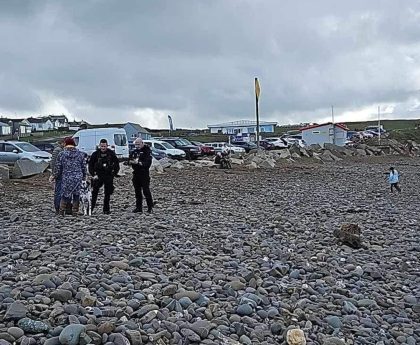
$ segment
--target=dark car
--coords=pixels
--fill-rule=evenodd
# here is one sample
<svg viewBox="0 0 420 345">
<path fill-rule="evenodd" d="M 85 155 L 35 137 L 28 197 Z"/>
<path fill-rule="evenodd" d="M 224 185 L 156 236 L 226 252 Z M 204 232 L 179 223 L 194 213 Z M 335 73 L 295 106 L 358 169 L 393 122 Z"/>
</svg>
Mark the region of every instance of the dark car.
<svg viewBox="0 0 420 345">
<path fill-rule="evenodd" d="M 164 141 L 169 143 L 176 148 L 179 149 L 183 150 L 186 154 L 186 159 L 190 160 L 194 160 L 201 156 L 201 152 L 200 147 L 194 145 L 187 140 L 183 138 L 175 137 L 168 137 L 166 138 L 159 138 L 159 140 Z"/>
<path fill-rule="evenodd" d="M 38 148 L 42 151 L 49 152 L 47 153 L 52 153 L 55 147 L 55 145 L 51 143 L 39 142 L 34 142 L 33 145 Z"/>
<path fill-rule="evenodd" d="M 260 146 L 262 147 L 266 150 L 274 150 L 276 148 L 274 144 L 267 142 L 269 141 L 261 140 L 259 143 Z"/>
<path fill-rule="evenodd" d="M 167 157 L 166 153 L 163 152 L 159 150 L 152 147 L 150 147 L 151 151 L 151 156 L 157 160 L 159 160 Z M 135 149 L 135 145 L 133 143 L 129 143 L 129 153 L 130 153 Z"/>
<path fill-rule="evenodd" d="M 251 142 L 241 141 L 235 141 L 231 144 L 235 146 L 244 148 L 246 153 L 249 153 L 251 150 L 256 149 L 258 148 L 256 144 Z"/>
<path fill-rule="evenodd" d="M 214 147 L 206 145 L 202 143 L 195 141 L 191 141 L 192 144 L 195 145 L 200 148 L 202 155 L 211 156 L 211 155 L 215 155 L 215 151 Z"/>
</svg>

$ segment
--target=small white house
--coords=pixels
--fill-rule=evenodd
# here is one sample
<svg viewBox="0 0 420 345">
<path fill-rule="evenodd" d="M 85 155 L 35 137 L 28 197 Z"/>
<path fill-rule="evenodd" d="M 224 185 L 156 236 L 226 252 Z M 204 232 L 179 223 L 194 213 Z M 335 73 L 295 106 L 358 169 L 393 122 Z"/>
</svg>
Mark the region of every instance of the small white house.
<svg viewBox="0 0 420 345">
<path fill-rule="evenodd" d="M 255 134 L 257 129 L 256 122 L 257 121 L 242 120 L 236 121 L 211 125 L 206 125 L 210 129 L 210 133 L 215 134 L 227 134 L 232 135 Z M 274 133 L 277 122 L 260 121 L 259 123 L 260 133 Z"/>
<path fill-rule="evenodd" d="M 318 144 L 322 146 L 326 143 L 334 144 L 340 146 L 344 146 L 347 139 L 347 133 L 348 129 L 345 125 L 341 124 L 334 124 L 330 122 L 328 123 L 320 124 L 308 126 L 301 129 L 302 138 L 306 143 L 307 145 Z"/>
<path fill-rule="evenodd" d="M 49 115 L 48 117 L 51 122 L 52 122 L 53 126 L 54 129 L 63 128 L 69 127 L 69 123 L 67 117 L 64 115 Z"/>
<path fill-rule="evenodd" d="M 26 119 L 29 124 L 31 125 L 32 129 L 32 131 L 44 131 L 53 130 L 54 128 L 54 126 L 51 120 L 47 117 L 37 118 L 32 118 L 32 117 Z"/>
<path fill-rule="evenodd" d="M 11 126 L 8 124 L 1 122 L 0 123 L 0 136 L 12 135 L 11 134 Z"/>
</svg>

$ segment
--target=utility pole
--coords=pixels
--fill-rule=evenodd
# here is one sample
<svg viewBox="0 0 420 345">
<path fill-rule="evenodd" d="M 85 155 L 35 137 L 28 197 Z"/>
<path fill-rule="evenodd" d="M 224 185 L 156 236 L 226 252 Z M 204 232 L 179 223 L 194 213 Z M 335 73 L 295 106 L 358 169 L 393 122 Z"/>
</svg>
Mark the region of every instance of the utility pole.
<svg viewBox="0 0 420 345">
<path fill-rule="evenodd" d="M 380 106 L 378 106 L 378 142 L 380 146 L 381 144 L 381 128 L 380 113 Z"/>
<path fill-rule="evenodd" d="M 334 108 L 332 104 L 331 107 L 331 112 L 332 120 L 333 136 L 333 143 L 335 146 L 336 141 L 335 128 L 334 113 Z"/>
<path fill-rule="evenodd" d="M 259 79 L 255 77 L 255 90 L 256 108 L 256 133 L 257 139 L 256 137 L 257 145 L 257 150 L 259 150 L 259 134 L 260 130 L 259 125 L 259 104 L 260 86 L 258 80 Z"/>
</svg>

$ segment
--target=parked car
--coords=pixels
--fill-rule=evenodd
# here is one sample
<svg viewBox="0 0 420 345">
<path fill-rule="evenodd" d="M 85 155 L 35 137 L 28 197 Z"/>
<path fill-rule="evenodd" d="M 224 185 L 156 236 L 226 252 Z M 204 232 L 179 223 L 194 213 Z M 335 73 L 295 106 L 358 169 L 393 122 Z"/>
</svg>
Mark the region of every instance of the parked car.
<svg viewBox="0 0 420 345">
<path fill-rule="evenodd" d="M 37 142 L 36 142 L 32 144 L 42 151 L 44 151 L 52 154 L 53 151 L 55 147 L 53 143 Z"/>
<path fill-rule="evenodd" d="M 361 132 L 361 133 L 364 139 L 365 138 L 372 138 L 376 135 L 375 134 L 369 131 L 365 131 Z"/>
<path fill-rule="evenodd" d="M 164 138 L 159 138 L 159 140 L 166 142 L 170 144 L 174 147 L 178 149 L 183 150 L 186 154 L 186 159 L 191 160 L 197 159 L 197 158 L 201 156 L 201 152 L 200 148 L 196 146 L 191 144 L 188 140 L 182 138 L 176 137 L 166 137 Z"/>
<path fill-rule="evenodd" d="M 386 130 L 382 128 L 382 126 L 380 127 L 376 125 L 372 125 L 374 126 L 369 126 L 365 128 L 365 131 L 371 132 L 377 135 L 379 135 L 379 132 L 382 135 L 386 133 Z"/>
<path fill-rule="evenodd" d="M 220 152 L 239 153 L 245 153 L 245 149 L 241 147 L 237 146 L 224 142 L 215 142 L 211 143 L 205 143 L 205 145 L 210 146 L 212 146 L 215 150 L 216 153 Z"/>
<path fill-rule="evenodd" d="M 152 147 L 151 148 L 151 153 L 152 157 L 158 160 L 168 157 L 165 153 Z M 129 152 L 131 153 L 135 148 L 135 147 L 134 143 L 129 143 Z"/>
<path fill-rule="evenodd" d="M 15 162 L 20 159 L 26 159 L 31 160 L 36 162 L 40 162 L 44 161 L 49 163 L 51 159 L 51 154 L 47 152 L 43 151 L 31 144 L 26 142 L 16 141 L 6 141 L 0 140 L 0 164 L 14 165 Z"/>
<path fill-rule="evenodd" d="M 287 148 L 290 146 L 286 140 L 282 138 L 276 137 L 272 137 L 270 138 L 266 138 L 265 141 L 273 145 L 275 149 L 280 149 Z"/>
<path fill-rule="evenodd" d="M 215 155 L 215 151 L 213 147 L 212 146 L 208 146 L 200 142 L 195 141 L 191 141 L 192 144 L 197 146 L 200 148 L 202 155 L 211 156 L 211 155 Z"/>
<path fill-rule="evenodd" d="M 297 139 L 289 137 L 289 138 L 284 139 L 287 141 L 289 147 L 295 144 L 303 148 L 304 147 L 308 146 L 307 145 L 305 141 L 306 140 L 301 139 Z"/>
<path fill-rule="evenodd" d="M 261 140 L 259 143 L 261 147 L 262 147 L 266 150 L 273 150 L 275 149 L 275 145 L 265 140 Z"/>
<path fill-rule="evenodd" d="M 186 154 L 185 151 L 176 148 L 169 143 L 159 140 L 144 140 L 143 142 L 149 146 L 160 151 L 165 153 L 169 158 L 181 160 L 186 158 Z"/>
<path fill-rule="evenodd" d="M 109 148 L 115 151 L 116 155 L 120 160 L 127 159 L 129 154 L 129 150 L 126 133 L 125 129 L 119 128 L 95 128 L 93 129 L 88 129 L 80 130 L 73 135 L 73 139 L 75 140 L 76 146 L 80 151 L 85 152 L 89 156 L 96 150 L 98 146 L 101 139 L 106 139 L 108 143 Z"/>
<path fill-rule="evenodd" d="M 238 146 L 244 148 L 246 153 L 249 153 L 251 150 L 256 149 L 258 148 L 256 144 L 251 142 L 241 141 L 236 141 L 232 143 L 234 146 Z"/>
<path fill-rule="evenodd" d="M 152 147 L 151 148 L 151 153 L 152 157 L 158 160 L 168 157 L 168 155 L 166 153 Z"/>
</svg>

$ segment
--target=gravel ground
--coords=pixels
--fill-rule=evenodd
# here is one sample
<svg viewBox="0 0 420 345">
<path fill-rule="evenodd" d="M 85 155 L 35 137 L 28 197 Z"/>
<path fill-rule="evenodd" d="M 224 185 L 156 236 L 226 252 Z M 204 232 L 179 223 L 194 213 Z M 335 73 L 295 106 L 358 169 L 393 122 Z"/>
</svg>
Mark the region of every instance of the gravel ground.
<svg viewBox="0 0 420 345">
<path fill-rule="evenodd" d="M 286 331 L 295 327 L 303 330 L 308 344 L 420 344 L 420 320 L 419 159 L 373 158 L 369 161 L 344 161 L 330 165 L 308 164 L 286 164 L 280 168 L 250 171 L 238 168 L 228 171 L 207 168 L 170 171 L 152 178 L 152 191 L 158 203 L 153 214 L 132 214 L 134 195 L 129 176 L 119 178 L 111 202 L 111 215 L 102 215 L 99 208 L 92 217 L 54 217 L 52 209 L 52 189 L 44 175 L 29 179 L 4 182 L 0 190 L 0 344 L 163 344 L 286 344 Z M 360 224 L 364 249 L 353 249 L 337 242 L 332 231 L 347 222 Z M 402 194 L 390 194 L 384 174 L 392 163 L 402 174 Z"/>
</svg>

